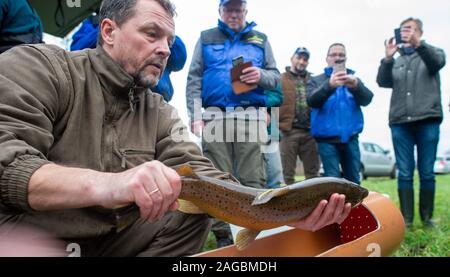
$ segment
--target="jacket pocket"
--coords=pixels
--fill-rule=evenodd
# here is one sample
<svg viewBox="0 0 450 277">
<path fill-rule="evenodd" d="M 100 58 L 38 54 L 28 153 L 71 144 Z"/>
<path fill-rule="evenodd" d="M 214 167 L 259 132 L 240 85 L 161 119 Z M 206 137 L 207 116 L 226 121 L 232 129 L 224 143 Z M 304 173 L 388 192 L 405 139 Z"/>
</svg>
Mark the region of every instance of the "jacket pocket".
<svg viewBox="0 0 450 277">
<path fill-rule="evenodd" d="M 220 44 L 215 44 L 217 45 L 210 45 L 206 46 L 204 54 L 205 54 L 204 58 L 204 62 L 206 66 L 214 66 L 218 64 L 221 64 L 225 59 L 225 46 Z"/>
<path fill-rule="evenodd" d="M 120 149 L 119 149 L 118 153 L 121 159 L 121 167 L 124 169 L 129 169 L 140 165 L 147 162 L 153 161 L 155 156 L 155 151 L 146 149 L 146 150 L 141 149 L 124 148 Z"/>
</svg>

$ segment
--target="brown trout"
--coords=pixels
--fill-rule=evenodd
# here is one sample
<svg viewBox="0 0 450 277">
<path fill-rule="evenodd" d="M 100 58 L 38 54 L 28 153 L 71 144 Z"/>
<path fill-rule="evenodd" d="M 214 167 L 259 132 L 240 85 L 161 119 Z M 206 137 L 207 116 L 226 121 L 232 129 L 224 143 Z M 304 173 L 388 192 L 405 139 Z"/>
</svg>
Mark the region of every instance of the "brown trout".
<svg viewBox="0 0 450 277">
<path fill-rule="evenodd" d="M 177 172 L 182 178 L 182 188 L 179 196 L 180 202 L 180 211 L 186 213 L 205 213 L 226 222 L 246 228 L 239 232 L 236 239 L 236 246 L 239 250 L 243 249 L 256 238 L 260 231 L 271 229 L 295 223 L 309 215 L 317 206 L 321 200 L 328 200 L 332 194 L 337 193 L 346 195 L 346 202 L 356 206 L 368 195 L 368 190 L 358 185 L 343 179 L 333 178 L 317 178 L 308 180 L 278 189 L 257 189 L 240 185 L 234 183 L 195 174 L 189 166 L 182 166 Z M 132 220 L 136 220 L 139 216 L 139 212 L 135 209 L 134 215 Z"/>
</svg>

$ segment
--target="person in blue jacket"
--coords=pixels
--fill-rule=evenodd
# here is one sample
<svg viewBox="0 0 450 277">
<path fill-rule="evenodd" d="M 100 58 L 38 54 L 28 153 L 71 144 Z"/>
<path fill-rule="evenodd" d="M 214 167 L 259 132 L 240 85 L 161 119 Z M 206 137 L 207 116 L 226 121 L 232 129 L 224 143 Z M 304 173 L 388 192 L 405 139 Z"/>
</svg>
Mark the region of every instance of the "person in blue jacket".
<svg viewBox="0 0 450 277">
<path fill-rule="evenodd" d="M 192 132 L 198 136 L 202 136 L 203 154 L 212 161 L 215 166 L 225 172 L 232 173 L 243 185 L 263 189 L 266 185 L 266 175 L 264 154 L 262 149 L 267 139 L 267 132 L 266 111 L 269 106 L 269 91 L 275 90 L 280 82 L 280 74 L 277 68 L 272 49 L 266 35 L 255 30 L 256 23 L 246 21 L 247 9 L 247 0 L 221 0 L 219 4 L 219 13 L 220 17 L 217 27 L 202 32 L 195 48 L 188 76 L 186 91 L 187 106 L 190 118 Z M 241 60 L 245 63 L 252 61 L 252 65 L 243 70 L 239 80 L 235 80 L 247 85 L 247 91 L 243 93 L 236 93 L 232 86 L 231 70 L 236 63 L 232 61 Z M 216 221 L 213 225 L 212 230 L 216 237 L 218 247 L 233 243 L 230 228 L 224 223 Z M 202 115 L 202 106 L 205 110 Z"/>
<path fill-rule="evenodd" d="M 319 152 L 323 165 L 324 171 L 324 175 L 328 177 L 342 177 L 341 172 L 341 167 L 345 179 L 359 184 L 361 182 L 359 173 L 361 168 L 359 144 L 359 134 L 363 131 L 364 121 L 361 106 L 366 106 L 370 104 L 374 95 L 363 83 L 360 79 L 354 76 L 355 72 L 345 68 L 346 58 L 346 49 L 344 45 L 340 43 L 335 43 L 330 46 L 328 51 L 326 60 L 328 64 L 324 74 L 311 78 L 307 83 L 308 105 L 312 108 L 311 119 L 311 132 L 318 144 Z M 337 64 L 341 64 L 341 70 L 338 70 Z"/>
<path fill-rule="evenodd" d="M 38 15 L 27 0 L 0 0 L 0 54 L 15 46 L 22 44 L 27 44 L 42 43 L 43 31 L 43 27 L 40 19 Z"/>
<path fill-rule="evenodd" d="M 187 53 L 185 45 L 181 39 L 177 35 L 170 49 L 171 50 L 171 54 L 169 58 L 165 69 L 157 86 L 152 88 L 152 91 L 162 95 L 165 101 L 170 102 L 173 96 L 174 92 L 173 86 L 170 79 L 170 74 L 173 72 L 181 71 L 186 63 Z M 99 26 L 95 16 L 92 16 L 83 21 L 82 25 L 78 31 L 73 36 L 73 41 L 71 45 L 71 51 L 81 50 L 87 48 L 95 48 L 97 44 L 97 39 L 99 30 Z"/>
</svg>

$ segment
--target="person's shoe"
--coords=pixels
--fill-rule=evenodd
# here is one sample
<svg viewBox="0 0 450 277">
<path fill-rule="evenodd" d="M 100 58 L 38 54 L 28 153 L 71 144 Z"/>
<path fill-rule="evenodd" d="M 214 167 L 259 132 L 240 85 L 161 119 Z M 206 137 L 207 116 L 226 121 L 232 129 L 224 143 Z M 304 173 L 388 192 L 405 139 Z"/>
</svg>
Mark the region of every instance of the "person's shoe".
<svg viewBox="0 0 450 277">
<path fill-rule="evenodd" d="M 228 238 L 221 238 L 217 240 L 216 243 L 217 248 L 220 248 L 225 247 L 230 245 L 234 245 L 232 244 L 234 243 L 232 239 Z"/>
</svg>

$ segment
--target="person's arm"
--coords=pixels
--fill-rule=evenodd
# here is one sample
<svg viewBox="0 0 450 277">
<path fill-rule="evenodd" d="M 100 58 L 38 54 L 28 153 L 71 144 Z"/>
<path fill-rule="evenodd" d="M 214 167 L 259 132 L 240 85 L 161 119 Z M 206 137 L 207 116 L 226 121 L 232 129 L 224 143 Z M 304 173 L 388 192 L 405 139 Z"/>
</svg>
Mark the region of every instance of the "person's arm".
<svg viewBox="0 0 450 277">
<path fill-rule="evenodd" d="M 376 80 L 378 85 L 383 88 L 393 88 L 393 80 L 392 71 L 394 64 L 394 60 L 392 59 L 388 59 L 384 58 L 381 62 L 381 63 L 378 70 L 377 78 Z"/>
<path fill-rule="evenodd" d="M 62 110 L 67 109 L 68 97 L 61 88 L 70 87 L 61 76 L 62 69 L 53 66 L 41 51 L 32 46 L 19 46 L 6 53 L 0 55 L 0 170 L 0 200 L 2 204 L 10 209 L 20 212 L 33 210 L 29 204 L 28 185 L 32 174 L 42 166 L 50 163 L 44 154 L 48 152 L 54 140 L 53 133 L 53 124 Z"/>
<path fill-rule="evenodd" d="M 189 71 L 186 89 L 187 108 L 189 113 L 189 116 L 192 120 L 194 116 L 194 101 L 201 99 L 202 83 L 203 75 L 203 69 L 204 67 L 203 62 L 202 45 L 200 39 L 196 44 Z"/>
<path fill-rule="evenodd" d="M 280 82 L 280 78 L 281 78 L 279 70 L 278 70 L 271 45 L 267 39 L 265 47 L 265 56 L 264 67 L 260 71 L 261 77 L 257 85 L 266 90 L 274 90 Z"/>
<path fill-rule="evenodd" d="M 307 83 L 307 95 L 308 95 L 307 99 L 308 105 L 312 108 L 320 108 L 325 104 L 328 99 L 335 91 L 336 90 L 331 88 L 329 82 L 329 78 L 325 78 L 325 79 L 322 83 L 318 83 L 318 79 L 316 78 L 310 78 Z"/>
<path fill-rule="evenodd" d="M 440 71 L 445 65 L 446 63 L 446 59 L 445 52 L 441 49 L 433 47 L 432 47 L 423 41 L 422 41 L 420 46 L 416 49 L 421 58 L 424 62 L 430 74 L 430 75 L 434 75 Z"/>
<path fill-rule="evenodd" d="M 191 123 L 191 130 L 195 133 L 196 130 L 192 130 L 192 127 L 196 122 L 201 121 L 201 108 L 202 106 L 201 101 L 202 85 L 204 66 L 203 62 L 202 45 L 201 41 L 199 40 L 196 45 L 195 48 L 190 67 L 187 81 L 186 92 L 186 100 L 188 113 Z"/>
<path fill-rule="evenodd" d="M 368 106 L 371 102 L 373 98 L 374 94 L 369 90 L 359 78 L 355 78 L 356 80 L 356 86 L 353 88 L 349 88 L 349 90 L 353 95 L 357 104 L 360 106 Z"/>
</svg>

